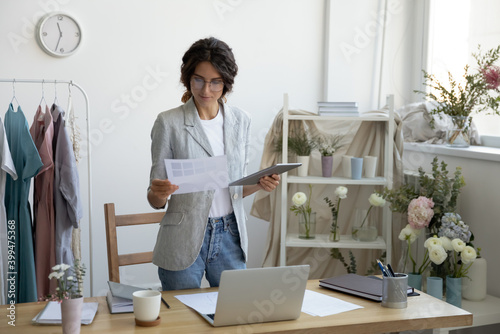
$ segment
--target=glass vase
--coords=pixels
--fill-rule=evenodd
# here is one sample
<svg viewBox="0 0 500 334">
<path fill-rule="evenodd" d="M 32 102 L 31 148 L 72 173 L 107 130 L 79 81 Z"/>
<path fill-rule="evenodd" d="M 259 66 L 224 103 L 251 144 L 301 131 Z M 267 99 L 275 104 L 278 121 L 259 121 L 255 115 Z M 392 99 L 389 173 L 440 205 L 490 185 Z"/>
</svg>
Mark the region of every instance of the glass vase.
<svg viewBox="0 0 500 334">
<path fill-rule="evenodd" d="M 378 233 L 377 227 L 372 224 L 372 220 L 371 215 L 368 215 L 368 209 L 356 209 L 355 220 L 351 230 L 353 240 L 367 242 L 375 241 L 377 239 Z"/>
<path fill-rule="evenodd" d="M 446 142 L 447 146 L 451 147 L 462 148 L 466 148 L 470 146 L 470 120 L 468 116 L 451 116 L 451 124 L 450 128 L 446 131 Z"/>
<path fill-rule="evenodd" d="M 330 229 L 329 241 L 333 242 L 337 242 L 340 241 L 340 229 L 336 221 L 331 223 L 333 224 L 332 225 Z"/>
<path fill-rule="evenodd" d="M 461 307 L 462 293 L 462 278 L 455 278 L 447 275 L 446 280 L 446 302 L 458 307 Z"/>
<path fill-rule="evenodd" d="M 308 214 L 307 213 L 299 215 L 299 238 L 302 239 L 315 239 L 316 231 L 316 212 L 310 212 L 312 213 Z"/>
</svg>

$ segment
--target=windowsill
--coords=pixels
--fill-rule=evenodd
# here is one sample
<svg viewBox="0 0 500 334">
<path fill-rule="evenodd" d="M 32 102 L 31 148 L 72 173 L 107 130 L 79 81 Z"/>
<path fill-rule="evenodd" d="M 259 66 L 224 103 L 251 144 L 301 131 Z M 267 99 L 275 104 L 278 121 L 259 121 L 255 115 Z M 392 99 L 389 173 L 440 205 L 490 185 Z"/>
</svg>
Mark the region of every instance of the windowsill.
<svg viewBox="0 0 500 334">
<path fill-rule="evenodd" d="M 421 152 L 431 154 L 452 156 L 473 159 L 492 161 L 496 162 L 500 162 L 500 148 L 489 147 L 483 146 L 471 146 L 468 148 L 453 148 L 443 145 L 422 143 L 408 142 L 404 142 L 404 149 L 408 151 Z"/>
</svg>

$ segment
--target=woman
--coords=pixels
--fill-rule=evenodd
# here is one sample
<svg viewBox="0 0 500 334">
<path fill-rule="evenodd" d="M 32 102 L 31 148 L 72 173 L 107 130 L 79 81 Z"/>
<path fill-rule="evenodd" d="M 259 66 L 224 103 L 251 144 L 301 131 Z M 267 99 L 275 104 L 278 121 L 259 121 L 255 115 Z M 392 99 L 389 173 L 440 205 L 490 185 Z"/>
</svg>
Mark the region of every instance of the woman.
<svg viewBox="0 0 500 334">
<path fill-rule="evenodd" d="M 225 95 L 231 91 L 238 69 L 232 51 L 226 43 L 212 37 L 195 42 L 182 58 L 181 79 L 186 91 L 182 98 L 183 105 L 159 114 L 152 129 L 152 164 L 148 194 L 148 201 L 155 209 L 168 208 L 161 223 L 153 256 L 153 263 L 157 266 L 163 290 L 199 288 L 204 273 L 211 286 L 218 286 L 221 272 L 228 269 L 245 269 L 248 245 L 243 198 L 259 190 L 273 191 L 280 181 L 279 175 L 262 177 L 257 185 L 229 188 L 182 194 L 174 194 L 178 187 L 169 181 L 165 171 L 164 159 L 188 159 L 227 155 L 229 180 L 235 180 L 245 176 L 249 156 L 250 134 L 250 116 L 242 110 L 225 104 Z"/>
</svg>

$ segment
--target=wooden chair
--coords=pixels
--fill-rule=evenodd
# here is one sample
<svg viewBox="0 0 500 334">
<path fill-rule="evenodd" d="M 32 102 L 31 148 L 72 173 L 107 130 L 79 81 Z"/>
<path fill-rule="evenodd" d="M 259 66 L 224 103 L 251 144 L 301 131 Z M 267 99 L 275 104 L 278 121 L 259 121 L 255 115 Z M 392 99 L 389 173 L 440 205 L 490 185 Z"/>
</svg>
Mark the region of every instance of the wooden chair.
<svg viewBox="0 0 500 334">
<path fill-rule="evenodd" d="M 148 224 L 159 224 L 166 212 L 158 212 L 134 214 L 120 215 L 115 215 L 115 207 L 114 203 L 106 203 L 104 206 L 106 233 L 107 250 L 108 258 L 108 264 L 109 280 L 115 282 L 120 283 L 119 267 L 146 263 L 151 263 L 152 261 L 153 252 L 132 253 L 119 255 L 118 253 L 117 236 L 116 228 L 123 226 L 130 226 Z"/>
</svg>

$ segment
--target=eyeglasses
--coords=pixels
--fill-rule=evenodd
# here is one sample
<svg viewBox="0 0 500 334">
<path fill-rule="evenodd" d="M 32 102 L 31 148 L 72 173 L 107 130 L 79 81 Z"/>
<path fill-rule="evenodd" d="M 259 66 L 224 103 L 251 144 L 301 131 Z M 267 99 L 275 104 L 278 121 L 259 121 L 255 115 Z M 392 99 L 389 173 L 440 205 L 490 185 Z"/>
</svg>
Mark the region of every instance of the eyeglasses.
<svg viewBox="0 0 500 334">
<path fill-rule="evenodd" d="M 209 87 L 212 92 L 218 92 L 222 90 L 224 86 L 224 82 L 222 80 L 218 80 L 206 81 L 204 79 L 197 77 L 193 77 L 191 80 L 191 84 L 194 89 L 198 90 L 202 90 L 204 86 L 205 83 L 209 84 Z"/>
</svg>

